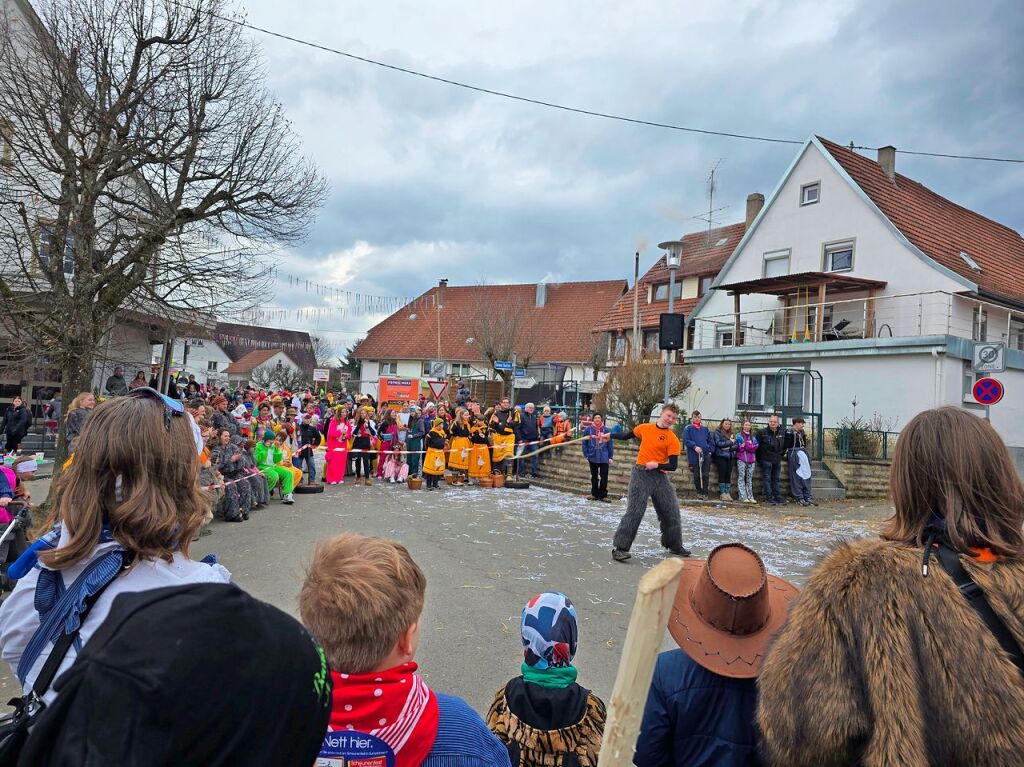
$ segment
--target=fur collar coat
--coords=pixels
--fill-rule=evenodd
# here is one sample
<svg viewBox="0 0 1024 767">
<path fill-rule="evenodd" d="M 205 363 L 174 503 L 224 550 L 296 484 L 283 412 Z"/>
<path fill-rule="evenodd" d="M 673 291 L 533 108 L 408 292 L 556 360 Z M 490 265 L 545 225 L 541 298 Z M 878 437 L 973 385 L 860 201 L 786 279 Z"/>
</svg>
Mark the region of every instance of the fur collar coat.
<svg viewBox="0 0 1024 767">
<path fill-rule="evenodd" d="M 759 681 L 760 694 L 758 714 L 762 753 L 768 764 L 791 767 L 858 764 L 880 767 L 922 767 L 934 765 L 974 765 L 992 767 L 1024 764 L 1024 681 L 1018 670 L 933 556 L 927 577 L 922 576 L 922 549 L 879 540 L 861 540 L 839 545 L 813 572 L 771 647 Z M 1004 559 L 986 564 L 963 556 L 962 562 L 1019 643 L 1024 647 L 1024 561 Z"/>
</svg>

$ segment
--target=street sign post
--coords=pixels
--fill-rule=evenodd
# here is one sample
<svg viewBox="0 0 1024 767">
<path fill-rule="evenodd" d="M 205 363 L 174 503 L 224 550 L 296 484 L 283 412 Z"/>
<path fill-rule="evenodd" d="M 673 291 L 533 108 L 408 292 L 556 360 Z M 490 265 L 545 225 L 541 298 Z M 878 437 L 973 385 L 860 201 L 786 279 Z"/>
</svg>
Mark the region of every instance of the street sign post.
<svg viewBox="0 0 1024 767">
<path fill-rule="evenodd" d="M 448 385 L 448 380 L 433 381 L 433 380 L 428 382 L 428 386 L 436 402 L 440 399 L 447 389 Z"/>
<path fill-rule="evenodd" d="M 513 382 L 513 387 L 516 389 L 529 389 L 534 387 L 538 383 L 534 377 L 516 377 Z"/>
<path fill-rule="evenodd" d="M 494 361 L 494 369 L 504 371 L 514 371 L 514 363 L 511 361 Z"/>
<path fill-rule="evenodd" d="M 973 371 L 981 373 L 996 373 L 1005 371 L 1005 344 L 1001 342 L 976 342 L 973 348 Z"/>
</svg>

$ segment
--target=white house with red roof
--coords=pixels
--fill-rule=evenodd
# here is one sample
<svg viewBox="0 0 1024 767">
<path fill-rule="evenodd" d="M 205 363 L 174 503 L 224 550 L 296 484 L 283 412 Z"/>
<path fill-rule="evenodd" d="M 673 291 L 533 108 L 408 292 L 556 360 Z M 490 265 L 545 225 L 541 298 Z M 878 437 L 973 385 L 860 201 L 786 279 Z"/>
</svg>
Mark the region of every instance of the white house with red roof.
<svg viewBox="0 0 1024 767">
<path fill-rule="evenodd" d="M 826 429 L 851 416 L 877 414 L 897 431 L 918 411 L 940 405 L 955 405 L 985 414 L 970 394 L 976 379 L 972 362 L 975 342 L 1005 343 L 1006 372 L 990 374 L 1004 385 L 1008 395 L 990 410 L 991 421 L 1010 446 L 1024 446 L 1024 240 L 1018 232 L 958 205 L 896 171 L 896 149 L 884 146 L 873 159 L 819 137 L 808 138 L 708 290 L 691 311 L 692 338 L 686 356 L 695 380 L 686 404 L 710 417 L 781 412 L 788 418 L 798 413 Z"/>
</svg>

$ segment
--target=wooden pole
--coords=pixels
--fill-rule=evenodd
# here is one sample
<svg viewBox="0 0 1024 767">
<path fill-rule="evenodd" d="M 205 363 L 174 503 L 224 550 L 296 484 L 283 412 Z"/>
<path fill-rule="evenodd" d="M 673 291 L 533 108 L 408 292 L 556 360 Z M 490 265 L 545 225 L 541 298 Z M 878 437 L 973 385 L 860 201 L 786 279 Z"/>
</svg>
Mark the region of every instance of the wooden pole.
<svg viewBox="0 0 1024 767">
<path fill-rule="evenodd" d="M 684 563 L 683 559 L 673 558 L 660 563 L 642 577 L 639 584 L 613 691 L 608 708 L 608 715 L 597 767 L 619 767 L 631 764 L 658 652 L 668 623 Z"/>
<path fill-rule="evenodd" d="M 823 332 L 824 312 L 827 288 L 825 283 L 820 283 L 818 290 L 818 305 L 816 313 L 815 341 L 821 341 L 823 336 Z"/>
<path fill-rule="evenodd" d="M 733 343 L 734 347 L 738 347 L 742 345 L 740 338 L 741 322 L 741 300 L 740 295 L 738 292 L 734 294 L 734 334 Z"/>
</svg>

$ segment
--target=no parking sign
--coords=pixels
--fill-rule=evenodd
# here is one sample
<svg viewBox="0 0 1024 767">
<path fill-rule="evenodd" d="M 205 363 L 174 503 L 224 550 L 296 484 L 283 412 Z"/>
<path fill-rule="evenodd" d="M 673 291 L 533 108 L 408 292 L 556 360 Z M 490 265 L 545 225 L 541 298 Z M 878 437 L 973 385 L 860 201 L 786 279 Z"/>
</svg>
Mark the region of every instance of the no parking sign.
<svg viewBox="0 0 1024 767">
<path fill-rule="evenodd" d="M 990 406 L 998 403 L 1004 397 L 1004 388 L 1001 382 L 994 378 L 986 377 L 977 380 L 972 388 L 972 394 L 976 402 L 986 406 Z"/>
</svg>

